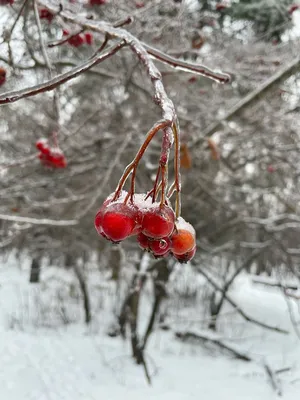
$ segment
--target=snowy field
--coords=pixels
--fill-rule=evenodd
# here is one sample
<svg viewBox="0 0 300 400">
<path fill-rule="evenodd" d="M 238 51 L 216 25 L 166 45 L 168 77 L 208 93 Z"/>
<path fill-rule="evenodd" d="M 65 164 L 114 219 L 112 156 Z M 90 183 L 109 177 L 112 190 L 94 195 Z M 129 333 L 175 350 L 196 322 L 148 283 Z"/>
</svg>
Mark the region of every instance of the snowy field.
<svg viewBox="0 0 300 400">
<path fill-rule="evenodd" d="M 283 399 L 294 400 L 300 397 L 300 342 L 291 323 L 286 300 L 278 289 L 253 284 L 249 277 L 239 278 L 230 294 L 247 313 L 260 320 L 290 330 L 288 335 L 268 331 L 244 321 L 228 308 L 220 321 L 220 332 L 214 336 L 207 331 L 203 332 L 199 320 L 203 317 L 198 308 L 181 307 L 169 331 L 156 330 L 147 349 L 147 359 L 152 379 L 152 386 L 147 385 L 142 367 L 135 365 L 131 359 L 129 345 L 120 338 L 109 338 L 105 333 L 109 321 L 108 312 L 109 305 L 92 291 L 94 312 L 93 322 L 89 327 L 85 327 L 78 305 L 69 303 L 69 307 L 74 315 L 74 322 L 65 324 L 56 320 L 57 305 L 61 304 L 63 314 L 65 305 L 62 301 L 57 302 L 58 293 L 49 284 L 50 269 L 43 271 L 41 284 L 36 285 L 28 284 L 28 268 L 20 268 L 14 260 L 0 266 L 0 400 L 119 400 L 123 398 L 134 400 L 196 400 L 232 400 L 236 399 L 269 400 L 278 398 L 281 390 Z M 222 352 L 210 343 L 181 342 L 174 337 L 174 328 L 203 333 L 221 340 L 249 356 L 253 361 L 239 361 L 226 352 Z M 299 317 L 297 301 L 293 299 L 289 304 L 296 321 Z M 266 365 L 271 369 L 277 388 L 273 387 Z M 73 278 L 65 272 L 66 280 Z M 146 298 L 142 308 L 147 309 Z"/>
</svg>

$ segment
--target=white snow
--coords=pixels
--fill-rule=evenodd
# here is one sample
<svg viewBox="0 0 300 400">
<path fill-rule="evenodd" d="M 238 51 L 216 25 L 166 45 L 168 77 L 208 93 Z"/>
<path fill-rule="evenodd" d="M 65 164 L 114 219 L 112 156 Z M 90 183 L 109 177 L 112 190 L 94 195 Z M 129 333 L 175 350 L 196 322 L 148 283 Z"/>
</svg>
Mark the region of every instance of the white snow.
<svg viewBox="0 0 300 400">
<path fill-rule="evenodd" d="M 134 400 L 220 400 L 274 400 L 276 396 L 262 363 L 267 362 L 273 371 L 288 367 L 289 371 L 276 374 L 285 400 L 294 400 L 300 397 L 300 342 L 292 328 L 286 302 L 278 288 L 267 288 L 263 285 L 254 285 L 246 275 L 237 280 L 230 295 L 247 313 L 261 320 L 290 330 L 290 335 L 284 335 L 265 330 L 245 322 L 233 312 L 232 308 L 226 306 L 221 319 L 219 332 L 213 336 L 250 355 L 258 362 L 240 362 L 210 345 L 204 346 L 193 343 L 183 343 L 176 339 L 172 331 L 155 330 L 146 353 L 153 384 L 149 387 L 144 377 L 143 368 L 133 363 L 128 342 L 118 338 L 109 338 L 104 333 L 108 327 L 110 306 L 108 301 L 98 308 L 99 280 L 88 279 L 92 295 L 94 321 L 89 328 L 84 326 L 80 303 L 70 299 L 63 303 L 73 315 L 75 323 L 63 324 L 58 317 L 58 301 L 54 300 L 61 287 L 63 297 L 69 287 L 77 282 L 70 271 L 60 271 L 59 280 L 63 283 L 54 285 L 49 268 L 43 271 L 41 284 L 33 285 L 28 283 L 28 268 L 20 269 L 12 259 L 0 267 L 0 400 L 119 400 L 123 398 Z M 186 304 L 180 309 L 175 307 L 171 308 L 170 320 L 173 329 L 202 329 L 201 295 L 194 309 Z M 142 303 L 142 319 L 149 310 L 149 302 L 146 297 Z M 192 290 L 205 290 L 199 279 L 198 284 L 192 283 Z M 189 267 L 181 267 L 184 276 Z M 176 280 L 181 278 L 176 270 Z M 292 305 L 296 311 L 296 300 Z M 298 319 L 300 313 L 294 313 Z"/>
</svg>

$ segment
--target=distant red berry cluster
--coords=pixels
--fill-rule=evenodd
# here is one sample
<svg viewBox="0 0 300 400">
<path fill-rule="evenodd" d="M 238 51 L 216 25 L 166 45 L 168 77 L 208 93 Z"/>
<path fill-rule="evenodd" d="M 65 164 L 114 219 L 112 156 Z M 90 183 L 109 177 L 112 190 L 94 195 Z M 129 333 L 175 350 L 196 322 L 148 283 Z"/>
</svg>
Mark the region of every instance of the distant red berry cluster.
<svg viewBox="0 0 300 400">
<path fill-rule="evenodd" d="M 40 19 L 44 19 L 48 20 L 49 23 L 51 23 L 53 18 L 54 18 L 54 14 L 53 14 L 48 10 L 44 8 L 43 8 L 39 10 L 39 13 Z"/>
<path fill-rule="evenodd" d="M 14 0 L 0 0 L 0 6 L 3 5 L 9 5 L 10 3 L 10 5 L 14 3 Z"/>
<path fill-rule="evenodd" d="M 228 8 L 228 4 L 227 4 L 223 2 L 218 2 L 216 5 L 216 10 L 219 11 L 223 10 L 227 8 Z"/>
<path fill-rule="evenodd" d="M 89 4 L 93 6 L 96 5 L 102 5 L 106 4 L 106 0 L 89 0 Z"/>
<path fill-rule="evenodd" d="M 48 140 L 46 139 L 39 139 L 36 143 L 36 148 L 41 152 L 38 154 L 38 158 L 42 161 L 41 162 L 44 166 L 56 168 L 65 168 L 67 165 L 66 159 L 64 155 L 61 150 L 57 147 L 54 148 L 49 146 Z"/>
<path fill-rule="evenodd" d="M 288 12 L 289 14 L 293 14 L 293 12 L 299 9 L 300 9 L 300 4 L 292 4 L 289 9 Z"/>
<path fill-rule="evenodd" d="M 92 45 L 93 41 L 93 37 L 92 33 L 87 32 L 86 34 L 80 33 L 76 34 L 70 37 L 67 41 L 70 45 L 74 47 L 78 47 L 84 44 L 91 45 Z M 64 29 L 63 32 L 63 36 L 69 36 L 70 34 L 70 32 L 69 31 Z"/>
<path fill-rule="evenodd" d="M 0 86 L 4 84 L 6 80 L 6 70 L 4 68 L 0 67 Z"/>
<path fill-rule="evenodd" d="M 130 236 L 137 235 L 137 240 L 141 248 L 151 252 L 157 258 L 172 255 L 181 263 L 185 263 L 192 259 L 196 251 L 195 229 L 180 216 L 175 222 L 175 214 L 172 208 L 167 204 L 161 204 L 142 194 L 135 194 L 132 200 L 127 192 L 123 190 L 118 198 L 114 201 L 114 193 L 107 198 L 97 213 L 94 221 L 97 232 L 104 237 L 114 243 L 118 243 Z"/>
<path fill-rule="evenodd" d="M 145 7 L 145 3 L 143 2 L 136 2 L 135 5 L 137 9 L 139 9 Z"/>
</svg>

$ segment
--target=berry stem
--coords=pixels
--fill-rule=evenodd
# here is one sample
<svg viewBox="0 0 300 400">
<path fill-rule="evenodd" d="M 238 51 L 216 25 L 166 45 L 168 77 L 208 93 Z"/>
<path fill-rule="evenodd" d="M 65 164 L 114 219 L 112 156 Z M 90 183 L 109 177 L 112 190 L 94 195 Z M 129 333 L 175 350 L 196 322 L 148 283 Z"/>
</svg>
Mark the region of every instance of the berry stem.
<svg viewBox="0 0 300 400">
<path fill-rule="evenodd" d="M 157 172 L 157 173 L 155 181 L 153 188 L 152 203 L 154 203 L 155 202 L 157 193 L 157 189 L 159 178 L 161 171 L 161 166 L 159 165 Z"/>
<path fill-rule="evenodd" d="M 78 32 L 71 33 L 65 36 L 62 39 L 51 42 L 47 44 L 47 47 L 50 48 L 56 47 L 66 43 L 70 41 L 69 40 L 84 32 L 86 30 L 83 28 L 77 31 Z"/>
<path fill-rule="evenodd" d="M 169 125 L 169 121 L 162 120 L 156 123 L 147 134 L 146 138 L 144 142 L 140 148 L 132 162 L 126 167 L 124 172 L 120 179 L 117 187 L 115 193 L 113 200 L 114 201 L 119 197 L 125 183 L 132 170 L 133 172 L 131 187 L 131 197 L 134 193 L 132 190 L 134 190 L 135 178 L 135 174 L 138 164 L 146 150 L 151 141 L 158 131 L 165 128 Z"/>
<path fill-rule="evenodd" d="M 175 146 L 174 168 L 175 176 L 176 200 L 175 203 L 175 214 L 177 219 L 180 216 L 181 212 L 181 185 L 180 164 L 180 135 L 178 119 L 176 119 L 176 121 L 172 126 L 174 138 Z"/>
<path fill-rule="evenodd" d="M 168 162 L 169 158 L 170 150 L 172 143 L 173 133 L 171 128 L 169 127 L 168 127 L 164 129 L 160 160 L 159 166 L 160 164 L 161 176 L 161 198 L 160 206 L 161 208 L 164 204 L 166 199 L 166 189 L 168 185 Z"/>
<path fill-rule="evenodd" d="M 176 188 L 176 184 L 175 181 L 174 181 L 168 190 L 167 197 L 170 198 L 171 198 Z"/>
</svg>

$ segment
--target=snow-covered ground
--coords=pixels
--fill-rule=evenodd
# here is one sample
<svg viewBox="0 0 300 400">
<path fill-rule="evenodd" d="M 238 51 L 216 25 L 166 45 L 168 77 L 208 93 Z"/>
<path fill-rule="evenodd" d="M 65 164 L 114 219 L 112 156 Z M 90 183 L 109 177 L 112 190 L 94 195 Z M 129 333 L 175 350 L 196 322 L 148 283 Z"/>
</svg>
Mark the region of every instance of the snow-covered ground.
<svg viewBox="0 0 300 400">
<path fill-rule="evenodd" d="M 292 327 L 286 302 L 278 289 L 252 284 L 249 278 L 243 277 L 236 282 L 231 295 L 247 313 L 264 322 L 289 329 L 291 333 L 287 335 L 267 331 L 246 322 L 232 314 L 232 309 L 225 309 L 220 324 L 221 330 L 216 336 L 237 349 L 251 356 L 253 362 L 238 361 L 231 356 L 218 350 L 209 344 L 205 346 L 193 343 L 183 343 L 173 337 L 175 332 L 156 330 L 147 349 L 147 359 L 153 383 L 150 387 L 146 382 L 142 368 L 131 361 L 129 344 L 118 338 L 109 338 L 104 333 L 108 322 L 106 306 L 102 304 L 94 316 L 94 321 L 89 328 L 77 320 L 82 317 L 79 312 L 74 318 L 78 322 L 66 324 L 51 321 L 55 316 L 54 307 L 61 303 L 52 303 L 52 313 L 44 304 L 36 307 L 41 289 L 47 300 L 47 290 L 43 282 L 37 286 L 28 284 L 28 270 L 20 270 L 12 261 L 0 268 L 0 400 L 119 400 L 123 398 L 134 400 L 190 400 L 194 399 L 209 400 L 233 400 L 237 399 L 266 400 L 278 398 L 263 364 L 267 363 L 274 373 L 284 399 L 294 400 L 300 397 L 300 342 Z M 195 331 L 200 330 L 200 325 L 196 322 L 202 318 L 198 309 L 183 308 L 174 326 Z M 297 305 L 294 300 L 290 305 L 299 320 Z M 280 373 L 275 371 L 288 368 Z M 49 297 L 50 304 L 54 298 Z"/>
</svg>

